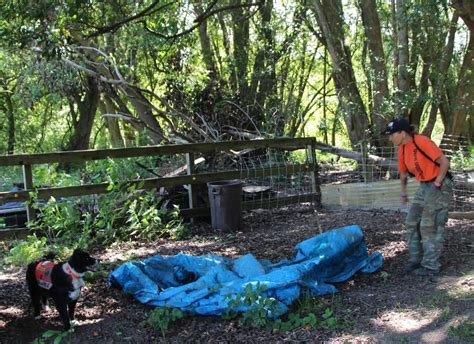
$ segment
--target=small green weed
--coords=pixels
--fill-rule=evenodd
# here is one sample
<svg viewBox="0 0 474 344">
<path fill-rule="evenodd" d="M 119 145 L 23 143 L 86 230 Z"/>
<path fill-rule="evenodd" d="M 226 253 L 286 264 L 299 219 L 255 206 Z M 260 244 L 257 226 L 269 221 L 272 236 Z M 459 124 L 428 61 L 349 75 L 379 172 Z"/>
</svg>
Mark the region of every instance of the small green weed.
<svg viewBox="0 0 474 344">
<path fill-rule="evenodd" d="M 170 327 L 173 322 L 184 317 L 184 313 L 180 310 L 175 308 L 171 308 L 167 306 L 163 307 L 158 307 L 153 310 L 150 314 L 148 319 L 144 322 L 154 328 L 155 330 L 159 329 L 165 342 L 166 342 L 166 334 Z"/>
<path fill-rule="evenodd" d="M 430 304 L 432 308 L 445 308 L 445 307 L 450 305 L 452 301 L 452 300 L 447 291 L 438 291 L 433 294 L 430 301 Z"/>
<path fill-rule="evenodd" d="M 264 327 L 271 328 L 275 330 L 290 331 L 303 327 L 319 328 L 319 327 L 335 329 L 344 328 L 350 325 L 349 321 L 345 321 L 335 316 L 333 307 L 335 307 L 334 296 L 330 305 L 322 302 L 320 298 L 312 296 L 306 292 L 293 304 L 292 310 L 283 316 L 278 301 L 265 295 L 266 286 L 258 283 L 255 286 L 249 283 L 243 292 L 236 295 L 227 296 L 231 299 L 228 304 L 228 310 L 224 318 L 227 319 L 238 319 L 240 325 L 246 325 L 259 328 Z"/>
<path fill-rule="evenodd" d="M 468 170 L 473 168 L 474 166 L 474 146 L 470 146 L 468 150 L 462 149 L 464 148 L 459 148 L 458 150 L 451 159 L 451 164 L 452 168 L 460 170 L 465 169 L 463 170 Z"/>
<path fill-rule="evenodd" d="M 308 313 L 307 315 L 303 316 L 299 314 L 294 313 L 290 313 L 288 316 L 286 321 L 281 319 L 277 319 L 273 324 L 273 329 L 278 329 L 284 331 L 291 331 L 303 327 L 308 326 L 312 328 L 316 328 L 319 323 L 317 318 L 314 313 Z"/>
<path fill-rule="evenodd" d="M 474 321 L 470 320 L 469 320 L 462 322 L 456 326 L 451 326 L 449 329 L 448 333 L 450 336 L 454 336 L 462 339 L 468 342 L 473 343 L 474 343 Z"/>
<path fill-rule="evenodd" d="M 282 312 L 279 308 L 279 302 L 273 298 L 265 296 L 266 286 L 259 283 L 255 284 L 248 283 L 245 287 L 243 292 L 235 295 L 227 295 L 225 299 L 229 299 L 227 312 L 223 318 L 230 319 L 237 318 L 240 324 L 248 325 L 259 328 L 262 327 L 270 327 L 273 322 L 275 317 L 279 316 Z M 243 310 L 239 317 L 238 310 Z"/>
<path fill-rule="evenodd" d="M 55 344 L 59 344 L 62 340 L 67 338 L 69 339 L 68 342 L 70 342 L 69 334 L 72 332 L 68 331 L 48 330 L 41 335 L 41 337 L 37 338 L 33 341 L 33 344 L 43 344 L 50 343 L 51 341 Z"/>
<path fill-rule="evenodd" d="M 59 244 L 49 244 L 46 237 L 39 238 L 34 234 L 21 241 L 13 242 L 13 246 L 5 256 L 2 262 L 15 266 L 23 266 L 44 256 L 49 252 L 53 252 L 56 253 L 58 259 L 69 257 L 73 250 Z"/>
<path fill-rule="evenodd" d="M 383 282 L 387 282 L 387 281 L 389 277 L 389 273 L 385 271 L 381 271 L 380 274 L 381 279 L 382 277 Z"/>
<path fill-rule="evenodd" d="M 26 238 L 28 239 L 18 242 L 9 252 L 5 258 L 5 262 L 12 265 L 17 266 L 23 266 L 43 256 L 47 251 L 47 239 L 43 237 L 39 239 L 35 235 L 31 235 Z"/>
</svg>

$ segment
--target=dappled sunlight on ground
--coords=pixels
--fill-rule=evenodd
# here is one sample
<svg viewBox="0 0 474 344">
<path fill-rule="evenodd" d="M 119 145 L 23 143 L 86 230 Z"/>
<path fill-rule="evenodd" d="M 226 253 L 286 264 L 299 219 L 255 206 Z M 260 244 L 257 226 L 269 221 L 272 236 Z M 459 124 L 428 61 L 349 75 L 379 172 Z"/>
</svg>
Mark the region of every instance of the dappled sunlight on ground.
<svg viewBox="0 0 474 344">
<path fill-rule="evenodd" d="M 244 213 L 245 227 L 253 230 L 244 232 L 220 233 L 212 231 L 209 224 L 194 225 L 191 238 L 179 241 L 163 239 L 147 242 L 125 242 L 94 253 L 103 263 L 99 271 L 87 280 L 76 311 L 78 324 L 73 335 L 68 338 L 71 344 L 88 343 L 144 343 L 163 342 L 161 334 L 149 326 L 139 326 L 148 318 L 152 308 L 141 304 L 119 290 L 108 287 L 108 275 L 117 265 L 130 260 L 139 261 L 155 255 L 172 256 L 181 252 L 195 256 L 211 254 L 234 259 L 251 252 L 257 259 L 268 259 L 274 262 L 293 257 L 296 244 L 319 233 L 316 224 L 320 223 L 323 231 L 359 223 L 364 232 L 369 253 L 380 251 L 384 258 L 383 268 L 372 274 L 358 274 L 350 280 L 336 285 L 339 293 L 321 298 L 324 304 L 333 307 L 335 316 L 343 326 L 336 328 L 304 327 L 287 332 L 241 326 L 235 321 L 230 321 L 217 317 L 189 316 L 172 326 L 166 338 L 171 343 L 322 343 L 433 343 L 454 344 L 463 343 L 448 330 L 474 317 L 474 272 L 472 220 L 450 220 L 447 227 L 445 249 L 441 258 L 442 268 L 440 275 L 432 279 L 421 279 L 403 272 L 408 257 L 403 226 L 405 215 L 399 212 L 371 211 L 320 211 L 317 218 L 314 212 L 294 207 L 284 210 Z M 49 329 L 61 329 L 61 322 L 54 306 L 50 312 L 43 312 L 44 318 L 36 322 L 28 308 L 30 302 L 24 277 L 25 267 L 0 270 L 0 343 L 30 343 Z M 315 314 L 321 316 L 319 309 Z"/>
<path fill-rule="evenodd" d="M 373 325 L 381 330 L 387 330 L 391 332 L 403 334 L 419 330 L 435 322 L 439 317 L 441 312 L 437 310 L 425 311 L 427 310 L 402 310 L 398 312 L 392 310 L 387 312 L 386 312 L 377 319 L 372 319 L 371 322 Z"/>
</svg>

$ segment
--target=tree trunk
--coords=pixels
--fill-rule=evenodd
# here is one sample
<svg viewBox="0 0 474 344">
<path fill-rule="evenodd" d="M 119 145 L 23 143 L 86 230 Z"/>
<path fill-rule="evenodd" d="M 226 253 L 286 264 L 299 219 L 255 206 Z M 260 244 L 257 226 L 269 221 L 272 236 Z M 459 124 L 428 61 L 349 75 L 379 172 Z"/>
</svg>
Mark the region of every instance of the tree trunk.
<svg viewBox="0 0 474 344">
<path fill-rule="evenodd" d="M 15 136 L 15 122 L 14 109 L 11 94 L 10 92 L 5 92 L 6 111 L 8 127 L 7 151 L 7 154 L 14 154 L 15 152 L 16 137 Z"/>
<path fill-rule="evenodd" d="M 409 65 L 408 33 L 407 20 L 406 6 L 404 0 L 396 0 L 396 13 L 398 32 L 397 30 L 398 50 L 398 89 L 401 95 L 409 94 L 410 89 L 409 74 L 407 69 Z M 399 115 L 407 116 L 407 109 L 400 109 Z"/>
<path fill-rule="evenodd" d="M 248 50 L 249 52 L 249 22 L 247 18 L 248 11 L 242 7 L 237 7 L 231 11 L 233 34 L 233 59 L 235 67 L 238 85 L 238 92 L 243 106 L 250 105 L 250 101 L 252 98 L 250 93 L 249 95 L 249 88 L 247 78 L 247 71 L 249 59 Z M 240 0 L 232 0 L 230 5 L 241 5 L 242 1 Z"/>
<path fill-rule="evenodd" d="M 359 0 L 359 4 L 361 9 L 362 20 L 369 50 L 371 70 L 373 74 L 370 79 L 374 82 L 372 89 L 375 90 L 373 97 L 373 106 L 370 116 L 374 127 L 372 131 L 374 138 L 375 147 L 384 147 L 388 145 L 388 141 L 386 137 L 380 135 L 381 131 L 385 128 L 387 121 L 384 117 L 383 108 L 389 97 L 388 80 L 386 68 L 386 63 L 381 32 L 380 23 L 375 0 Z"/>
<path fill-rule="evenodd" d="M 262 5 L 259 6 L 261 16 L 262 38 L 261 54 L 263 62 L 259 67 L 259 70 L 256 71 L 256 76 L 259 80 L 258 84 L 258 88 L 255 99 L 256 104 L 262 106 L 262 107 L 266 113 L 276 104 L 272 104 L 272 99 L 275 100 L 274 98 L 276 89 L 276 69 L 275 50 L 273 34 L 271 28 L 271 22 L 273 6 L 273 0 L 265 0 Z M 276 126 L 279 135 L 283 134 L 284 123 L 277 123 Z M 281 118 L 281 114 L 277 117 Z M 268 117 L 267 120 L 271 120 Z"/>
<path fill-rule="evenodd" d="M 104 97 L 103 101 L 99 103 L 99 107 L 104 117 L 104 119 L 109 135 L 112 148 L 120 148 L 125 147 L 124 141 L 121 132 L 118 120 L 110 116 L 116 113 L 116 111 L 112 101 L 108 97 Z"/>
<path fill-rule="evenodd" d="M 350 50 L 348 46 L 344 45 L 344 24 L 342 16 L 342 6 L 340 0 L 312 0 L 312 9 L 314 12 L 319 26 L 324 37 L 324 44 L 326 44 L 332 59 L 332 72 L 336 90 L 346 126 L 347 130 L 352 146 L 356 146 L 358 142 L 365 138 L 368 125 L 367 115 L 360 95 L 352 66 Z"/>
<path fill-rule="evenodd" d="M 457 88 L 456 96 L 453 109 L 451 130 L 448 134 L 452 135 L 460 141 L 466 141 L 471 144 L 474 136 L 474 2 L 470 0 L 453 0 L 452 4 L 456 9 L 470 31 L 469 43 L 467 47 L 460 73 Z"/>
<path fill-rule="evenodd" d="M 430 137 L 435 124 L 438 111 L 443 100 L 447 105 L 448 101 L 448 98 L 446 94 L 446 86 L 445 84 L 448 73 L 449 66 L 450 66 L 453 54 L 455 34 L 457 29 L 456 27 L 459 16 L 456 11 L 452 17 L 446 45 L 443 48 L 440 61 L 438 63 L 434 62 L 433 67 L 435 70 L 430 73 L 430 80 L 432 87 L 432 103 L 427 123 L 422 133 L 424 135 Z M 432 16 L 426 15 L 429 19 Z"/>
<path fill-rule="evenodd" d="M 393 49 L 392 48 L 393 71 L 398 71 L 399 65 L 399 60 L 398 49 L 395 47 L 398 47 L 398 36 L 397 34 L 398 30 L 398 26 L 396 18 L 396 7 L 395 0 L 391 0 L 391 17 L 392 33 L 391 37 Z M 398 72 L 392 72 L 392 86 L 393 90 L 397 90 L 399 82 L 398 77 Z"/>
<path fill-rule="evenodd" d="M 142 92 L 133 87 L 125 85 L 122 89 L 125 96 L 130 101 L 137 112 L 138 116 L 142 121 L 145 125 L 145 130 L 150 138 L 152 143 L 155 145 L 167 140 L 164 135 L 163 130 L 160 125 L 156 118 L 153 114 L 152 110 L 153 106 L 148 100 L 142 93 Z"/>
<path fill-rule="evenodd" d="M 217 80 L 217 69 L 212 49 L 211 41 L 208 34 L 207 24 L 207 20 L 201 21 L 198 29 L 200 45 L 201 45 L 201 51 L 208 75 L 208 83 L 211 83 Z M 198 17 L 203 14 L 202 6 L 199 2 L 194 4 L 195 11 Z"/>
<path fill-rule="evenodd" d="M 143 95 L 142 91 L 124 82 L 118 84 L 119 88 L 135 109 L 138 116 L 145 126 L 150 139 L 153 144 L 158 144 L 165 140 L 163 130 L 153 114 L 154 107 L 147 98 Z M 118 75 L 118 67 L 113 65 L 110 69 L 106 67 L 106 64 L 96 64 L 97 71 L 87 71 L 90 75 L 94 72 L 106 79 L 117 80 L 121 80 L 122 76 Z M 99 61 L 103 60 L 104 56 L 100 54 L 98 50 L 92 49 L 88 49 L 83 51 L 88 61 Z M 78 32 L 70 32 L 75 41 L 81 45 L 87 47 L 89 42 Z"/>
<path fill-rule="evenodd" d="M 450 131 L 445 133 L 445 135 L 450 135 L 456 138 L 458 138 L 459 142 L 466 141 L 472 142 L 474 135 L 474 31 L 471 31 L 469 42 L 460 72 L 455 101 L 453 105 L 452 118 L 450 129 Z"/>
<path fill-rule="evenodd" d="M 89 149 L 89 145 L 90 137 L 94 120 L 98 106 L 100 93 L 99 93 L 97 80 L 93 77 L 88 76 L 87 79 L 87 87 L 83 100 L 78 95 L 75 99 L 79 113 L 79 117 L 73 129 L 73 133 L 67 146 L 67 150 L 84 150 Z"/>
</svg>

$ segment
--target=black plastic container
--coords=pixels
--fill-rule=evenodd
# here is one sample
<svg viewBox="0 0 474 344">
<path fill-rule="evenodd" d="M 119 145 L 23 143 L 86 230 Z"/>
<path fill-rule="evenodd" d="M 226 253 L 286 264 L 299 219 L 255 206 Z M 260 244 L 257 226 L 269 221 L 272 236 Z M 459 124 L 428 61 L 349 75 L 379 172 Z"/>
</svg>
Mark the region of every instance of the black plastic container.
<svg viewBox="0 0 474 344">
<path fill-rule="evenodd" d="M 242 226 L 242 182 L 239 180 L 226 180 L 226 181 L 207 182 L 211 213 L 212 229 L 225 232 L 237 231 L 241 230 Z"/>
</svg>

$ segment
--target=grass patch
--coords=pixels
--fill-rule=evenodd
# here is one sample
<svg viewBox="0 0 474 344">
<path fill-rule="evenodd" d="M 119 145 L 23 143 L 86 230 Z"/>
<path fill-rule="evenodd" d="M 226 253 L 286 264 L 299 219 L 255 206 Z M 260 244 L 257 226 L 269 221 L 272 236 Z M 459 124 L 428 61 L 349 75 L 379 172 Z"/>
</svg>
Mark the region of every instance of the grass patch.
<svg viewBox="0 0 474 344">
<path fill-rule="evenodd" d="M 474 321 L 472 320 L 467 320 L 460 323 L 456 326 L 450 326 L 448 334 L 451 336 L 457 337 L 466 341 L 470 343 L 474 343 Z"/>
</svg>

